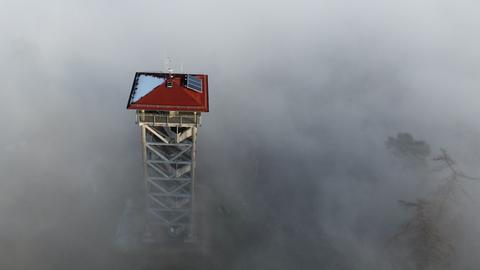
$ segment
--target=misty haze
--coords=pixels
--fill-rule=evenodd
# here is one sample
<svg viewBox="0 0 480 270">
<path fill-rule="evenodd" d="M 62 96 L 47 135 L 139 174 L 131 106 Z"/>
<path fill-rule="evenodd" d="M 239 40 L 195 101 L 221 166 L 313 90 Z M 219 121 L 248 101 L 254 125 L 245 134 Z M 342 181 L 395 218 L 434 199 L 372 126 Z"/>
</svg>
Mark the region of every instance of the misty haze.
<svg viewBox="0 0 480 270">
<path fill-rule="evenodd" d="M 70 269 L 229 269 L 436 270 L 480 269 L 480 99 L 480 3 L 467 0 L 349 1 L 345 0 L 255 1 L 118 1 L 0 0 L 0 76 L 1 82 L 0 137 L 0 269 Z M 144 177 L 140 131 L 135 121 L 135 111 L 125 109 L 136 71 L 166 72 L 165 59 L 171 59 L 175 73 L 208 74 L 210 111 L 203 114 L 197 140 L 195 180 L 200 191 L 195 205 L 203 210 L 195 217 L 202 223 L 198 248 L 153 250 L 145 247 L 119 248 L 116 242 L 118 226 L 130 202 L 142 197 Z"/>
</svg>

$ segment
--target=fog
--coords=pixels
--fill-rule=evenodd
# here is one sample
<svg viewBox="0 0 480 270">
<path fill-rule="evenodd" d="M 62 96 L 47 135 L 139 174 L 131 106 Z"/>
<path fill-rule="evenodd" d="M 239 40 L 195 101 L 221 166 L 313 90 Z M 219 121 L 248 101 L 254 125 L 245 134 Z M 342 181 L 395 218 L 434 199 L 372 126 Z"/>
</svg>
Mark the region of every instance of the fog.
<svg viewBox="0 0 480 270">
<path fill-rule="evenodd" d="M 434 155 L 443 147 L 456 159 L 460 167 L 472 175 L 480 175 L 479 75 L 480 63 L 480 19 L 477 15 L 480 5 L 473 1 L 373 1 L 167 1 L 18 1 L 0 0 L 0 75 L 1 87 L 0 144 L 0 269 L 135 269 L 138 259 L 114 251 L 112 246 L 116 226 L 126 199 L 136 193 L 142 178 L 140 133 L 134 122 L 134 112 L 125 109 L 134 73 L 138 71 L 162 71 L 166 57 L 172 57 L 177 72 L 209 74 L 210 112 L 203 116 L 198 145 L 197 181 L 207 187 L 211 195 L 204 203 L 211 213 L 208 217 L 213 234 L 210 254 L 205 259 L 209 269 L 395 269 L 385 247 L 388 240 L 408 218 L 408 212 L 397 204 L 397 200 L 414 200 L 430 192 L 415 175 L 402 167 L 385 147 L 386 138 L 406 131 L 431 145 Z M 480 184 L 465 183 L 471 200 L 460 207 L 460 233 L 452 233 L 456 246 L 454 269 L 478 269 L 479 217 L 478 211 Z M 184 269 L 179 265 L 164 269 Z"/>
</svg>

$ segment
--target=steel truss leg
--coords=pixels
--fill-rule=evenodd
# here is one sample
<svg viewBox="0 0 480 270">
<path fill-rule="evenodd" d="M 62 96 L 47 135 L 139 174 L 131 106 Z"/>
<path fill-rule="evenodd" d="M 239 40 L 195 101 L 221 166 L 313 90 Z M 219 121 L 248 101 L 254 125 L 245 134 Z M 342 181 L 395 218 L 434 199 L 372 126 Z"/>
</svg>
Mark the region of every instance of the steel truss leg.
<svg viewBox="0 0 480 270">
<path fill-rule="evenodd" d="M 171 237 L 179 237 L 183 236 L 186 240 L 193 240 L 193 220 L 194 178 L 196 137 L 197 127 L 182 127 L 154 126 L 140 123 L 142 134 L 144 168 L 145 180 L 146 206 L 147 228 L 155 234 L 159 230 L 166 230 Z"/>
</svg>

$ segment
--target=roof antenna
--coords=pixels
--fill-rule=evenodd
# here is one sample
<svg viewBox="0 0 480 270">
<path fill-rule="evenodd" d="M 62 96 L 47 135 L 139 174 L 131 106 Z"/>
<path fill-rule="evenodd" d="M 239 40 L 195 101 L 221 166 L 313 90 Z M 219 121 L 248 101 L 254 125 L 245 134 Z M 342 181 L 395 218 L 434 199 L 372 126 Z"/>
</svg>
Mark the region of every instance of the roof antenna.
<svg viewBox="0 0 480 270">
<path fill-rule="evenodd" d="M 166 59 L 164 61 L 164 70 L 170 74 L 174 73 L 173 72 L 172 63 L 172 58 L 170 57 L 166 57 Z"/>
<path fill-rule="evenodd" d="M 168 73 L 168 76 L 166 85 L 168 88 L 172 88 L 173 86 L 173 74 L 172 61 L 171 57 L 167 57 L 167 59 L 165 59 L 165 67 Z"/>
</svg>

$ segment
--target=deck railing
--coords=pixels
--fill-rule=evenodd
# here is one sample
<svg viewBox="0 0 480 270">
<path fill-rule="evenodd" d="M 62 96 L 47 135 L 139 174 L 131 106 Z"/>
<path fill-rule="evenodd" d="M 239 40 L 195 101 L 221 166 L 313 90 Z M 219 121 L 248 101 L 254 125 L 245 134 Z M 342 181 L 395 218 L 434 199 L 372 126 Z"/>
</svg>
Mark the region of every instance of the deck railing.
<svg viewBox="0 0 480 270">
<path fill-rule="evenodd" d="M 153 112 L 137 111 L 136 119 L 136 123 L 143 123 L 151 125 L 185 126 L 200 126 L 200 113 L 194 112 Z"/>
</svg>

